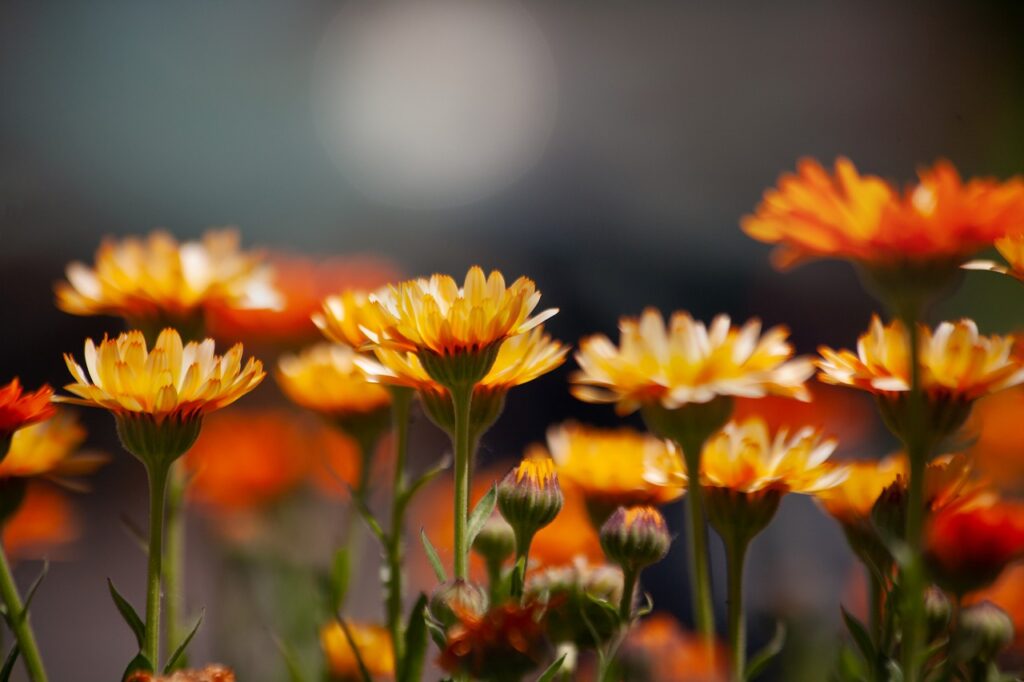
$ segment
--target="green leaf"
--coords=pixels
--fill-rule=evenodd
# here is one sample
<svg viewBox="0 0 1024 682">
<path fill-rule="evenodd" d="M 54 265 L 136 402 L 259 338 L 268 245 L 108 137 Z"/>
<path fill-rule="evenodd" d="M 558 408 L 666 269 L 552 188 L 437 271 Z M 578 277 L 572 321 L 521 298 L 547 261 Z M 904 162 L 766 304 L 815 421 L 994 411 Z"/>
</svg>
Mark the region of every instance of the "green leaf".
<svg viewBox="0 0 1024 682">
<path fill-rule="evenodd" d="M 143 646 L 145 635 L 145 625 L 135 610 L 127 600 L 121 596 L 114 586 L 111 580 L 108 577 L 108 587 L 113 600 L 120 614 L 135 636 L 140 650 Z"/>
<path fill-rule="evenodd" d="M 362 682 L 373 682 L 372 678 L 366 666 L 361 653 L 346 621 L 339 613 L 336 617 L 342 629 L 348 643 L 353 653 L 356 660 Z"/>
<path fill-rule="evenodd" d="M 359 513 L 371 531 L 382 544 L 386 544 L 386 535 L 379 522 L 362 497 L 353 489 L 349 485 L 349 491 L 350 497 Z"/>
<path fill-rule="evenodd" d="M 873 669 L 877 660 L 877 654 L 873 643 L 864 625 L 857 619 L 850 614 L 845 608 L 841 606 L 841 611 L 844 622 L 861 654 Z"/>
<path fill-rule="evenodd" d="M 153 672 L 153 666 L 145 655 L 140 652 L 130 661 L 122 677 L 122 682 L 127 679 L 133 674 L 140 671 Z"/>
<path fill-rule="evenodd" d="M 551 682 L 559 672 L 567 655 L 568 654 L 564 654 L 551 664 L 542 674 L 538 679 L 537 682 Z"/>
<path fill-rule="evenodd" d="M 28 615 L 30 606 L 35 595 L 39 587 L 47 575 L 49 568 L 49 561 L 45 560 L 38 576 L 33 582 L 26 593 L 24 603 L 20 614 L 18 614 L 17 619 L 20 622 L 24 622 Z"/>
<path fill-rule="evenodd" d="M 423 488 L 451 466 L 451 458 L 445 457 L 435 466 L 423 474 L 410 486 L 405 490 L 399 498 L 396 512 L 400 517 L 404 516 L 406 508 L 417 493 Z"/>
<path fill-rule="evenodd" d="M 0 682 L 9 682 L 17 660 L 21 650 L 16 642 L 12 647 L 5 659 L 3 666 L 0 669 Z"/>
<path fill-rule="evenodd" d="M 281 655 L 288 673 L 290 682 L 306 682 L 298 657 L 292 647 L 289 645 L 276 634 L 271 633 L 271 638 Z"/>
<path fill-rule="evenodd" d="M 771 662 L 781 651 L 785 643 L 786 635 L 786 629 L 784 624 L 780 621 L 776 626 L 775 632 L 771 640 L 759 651 L 750 659 L 746 673 L 746 680 L 754 680 Z"/>
<path fill-rule="evenodd" d="M 421 540 L 425 551 L 439 583 L 443 583 L 447 582 L 447 575 L 443 565 L 435 549 L 426 534 L 424 529 L 421 528 Z"/>
<path fill-rule="evenodd" d="M 149 547 L 146 535 L 138 525 L 126 514 L 122 514 L 118 517 L 122 528 L 135 545 L 144 555 L 148 555 Z"/>
<path fill-rule="evenodd" d="M 189 644 L 197 632 L 203 620 L 205 611 L 200 615 L 188 634 L 171 655 L 164 668 L 164 674 L 168 674 L 174 670 L 175 665 L 184 654 Z"/>
<path fill-rule="evenodd" d="M 331 613 L 340 611 L 345 601 L 347 595 L 351 571 L 351 556 L 347 548 L 341 548 L 335 552 L 332 563 L 328 581 L 328 587 Z"/>
<path fill-rule="evenodd" d="M 838 662 L 837 677 L 840 682 L 860 682 L 869 678 L 868 667 L 862 658 L 848 645 L 844 643 L 840 649 Z"/>
<path fill-rule="evenodd" d="M 422 676 L 427 646 L 427 616 L 426 611 L 428 600 L 426 595 L 421 593 L 409 616 L 405 637 L 405 657 L 399 682 L 419 682 Z"/>
<path fill-rule="evenodd" d="M 648 592 L 644 591 L 643 594 L 643 604 L 637 608 L 634 618 L 637 619 L 642 618 L 654 611 L 654 607 L 653 596 Z"/>
<path fill-rule="evenodd" d="M 471 513 L 468 520 L 466 546 L 471 548 L 476 537 L 482 529 L 495 508 L 496 500 L 496 485 L 492 484 L 491 488 L 480 500 L 474 508 Z"/>
</svg>

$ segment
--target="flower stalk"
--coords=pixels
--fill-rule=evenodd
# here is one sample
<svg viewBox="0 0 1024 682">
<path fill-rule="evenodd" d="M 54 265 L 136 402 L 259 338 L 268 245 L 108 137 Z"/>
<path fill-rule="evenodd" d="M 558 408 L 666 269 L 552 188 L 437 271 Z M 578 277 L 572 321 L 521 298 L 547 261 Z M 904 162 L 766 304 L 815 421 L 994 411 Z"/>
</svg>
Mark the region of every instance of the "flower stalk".
<svg viewBox="0 0 1024 682">
<path fill-rule="evenodd" d="M 395 669 L 401 675 L 404 660 L 403 593 L 403 539 L 402 535 L 404 523 L 403 504 L 407 484 L 405 471 L 408 447 L 409 416 L 413 393 L 409 388 L 391 387 L 392 401 L 391 413 L 395 443 L 395 455 L 391 502 L 391 521 L 385 550 L 388 570 L 385 579 L 387 625 L 392 638 Z"/>
<path fill-rule="evenodd" d="M 745 679 L 746 649 L 746 630 L 743 606 L 743 578 L 746 556 L 750 540 L 737 534 L 726 545 L 728 580 L 727 596 L 728 608 L 728 624 L 730 655 L 730 679 L 734 682 L 741 682 Z"/>
<path fill-rule="evenodd" d="M 450 387 L 450 393 L 454 410 L 454 430 L 452 436 L 453 446 L 455 453 L 454 470 L 455 482 L 454 515 L 454 574 L 456 579 L 468 579 L 468 569 L 469 548 L 467 542 L 467 530 L 469 507 L 469 490 L 471 471 L 471 445 L 470 428 L 473 384 Z"/>
<path fill-rule="evenodd" d="M 149 484 L 150 509 L 146 599 L 146 615 L 142 653 L 155 669 L 159 669 L 160 645 L 160 621 L 162 586 L 163 550 L 166 494 L 170 466 L 160 462 L 153 462 L 147 469 Z"/>
<path fill-rule="evenodd" d="M 187 631 L 183 621 L 185 614 L 185 563 L 186 541 L 186 499 L 187 475 L 183 463 L 173 463 L 170 469 L 166 506 L 166 544 L 163 577 L 166 594 L 166 618 L 167 632 L 166 643 L 169 648 L 176 647 L 183 639 Z"/>
<path fill-rule="evenodd" d="M 9 623 L 14 634 L 29 678 L 33 682 L 44 682 L 48 680 L 32 627 L 29 621 L 29 614 L 23 612 L 25 608 L 17 589 L 3 545 L 0 542 L 0 595 L 9 615 Z"/>
<path fill-rule="evenodd" d="M 703 493 L 701 485 L 691 485 L 687 493 L 687 511 L 689 530 L 687 538 L 688 567 L 691 578 L 691 595 L 696 629 L 703 638 L 710 641 L 715 635 L 714 614 L 709 566 L 708 537 L 704 508 Z M 684 457 L 688 479 L 692 481 L 700 481 L 700 458 L 704 441 L 695 436 L 680 444 Z"/>
</svg>

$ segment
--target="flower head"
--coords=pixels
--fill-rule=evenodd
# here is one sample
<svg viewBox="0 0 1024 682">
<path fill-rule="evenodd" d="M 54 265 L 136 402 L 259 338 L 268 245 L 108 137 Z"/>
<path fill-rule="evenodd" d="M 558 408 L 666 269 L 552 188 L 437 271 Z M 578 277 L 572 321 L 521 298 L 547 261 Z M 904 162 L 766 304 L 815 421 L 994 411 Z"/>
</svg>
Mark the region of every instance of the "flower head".
<svg viewBox="0 0 1024 682">
<path fill-rule="evenodd" d="M 161 675 L 144 671 L 137 671 L 126 677 L 125 682 L 237 682 L 234 672 L 224 666 L 215 664 L 207 666 L 200 670 L 179 670 L 167 675 Z"/>
<path fill-rule="evenodd" d="M 665 519 L 657 509 L 647 506 L 619 507 L 605 522 L 600 531 L 601 544 L 609 560 L 622 567 L 625 572 L 632 572 L 659 561 L 668 553 L 671 540 Z"/>
<path fill-rule="evenodd" d="M 279 301 L 269 282 L 270 272 L 262 265 L 262 254 L 242 252 L 239 248 L 239 234 L 233 229 L 209 231 L 201 241 L 180 243 L 164 231 L 155 231 L 145 239 L 128 238 L 118 242 L 107 239 L 96 253 L 94 268 L 75 261 L 67 267 L 67 281 L 56 285 L 57 305 L 64 311 L 79 315 L 111 315 L 125 318 L 136 324 L 186 324 L 213 304 L 234 308 L 275 307 Z"/>
<path fill-rule="evenodd" d="M 67 495 L 55 486 L 39 481 L 30 481 L 18 508 L 4 523 L 2 533 L 4 550 L 13 557 L 39 557 L 47 555 L 77 539 L 81 530 L 79 519 Z"/>
<path fill-rule="evenodd" d="M 282 356 L 279 361 L 276 379 L 287 397 L 297 404 L 327 416 L 344 418 L 355 415 L 365 415 L 386 409 L 390 403 L 390 395 L 386 389 L 367 380 L 367 376 L 357 364 L 358 354 L 349 347 L 338 344 L 322 343 L 307 349 L 298 354 Z"/>
<path fill-rule="evenodd" d="M 620 661 L 628 671 L 636 671 L 637 678 L 657 682 L 724 682 L 727 678 L 724 652 L 717 647 L 709 648 L 708 644 L 694 633 L 685 631 L 673 617 L 665 613 L 655 613 L 639 622 L 629 633 L 620 650 Z"/>
<path fill-rule="evenodd" d="M 1024 556 L 1024 504 L 997 500 L 984 499 L 976 502 L 948 506 L 932 516 L 926 532 L 925 553 L 933 578 L 945 589 L 961 594 L 990 585 L 1008 564 Z"/>
<path fill-rule="evenodd" d="M 440 667 L 451 673 L 465 673 L 480 679 L 517 679 L 538 666 L 547 653 L 544 629 L 544 606 L 534 602 L 523 604 L 509 602 L 492 608 L 480 616 L 466 612 L 459 614 L 459 621 L 448 630 L 446 643 L 439 660 Z"/>
<path fill-rule="evenodd" d="M 738 328 L 732 326 L 727 316 L 717 316 L 708 328 L 684 312 L 673 313 L 667 327 L 660 313 L 653 309 L 646 309 L 640 318 L 623 318 L 620 322 L 621 341 L 618 347 L 605 335 L 597 335 L 584 339 L 575 357 L 581 369 L 572 376 L 574 396 L 588 402 L 615 402 L 620 413 L 628 413 L 645 404 L 654 403 L 672 411 L 689 403 L 707 403 L 720 396 L 757 397 L 773 394 L 809 399 L 804 383 L 814 371 L 809 359 L 792 359 L 794 348 L 786 341 L 787 330 L 776 326 L 762 335 L 760 321 L 752 320 Z"/>
<path fill-rule="evenodd" d="M 72 411 L 62 409 L 49 419 L 18 431 L 12 439 L 9 453 L 0 464 L 0 479 L 11 477 L 23 478 L 44 476 L 60 480 L 90 473 L 106 461 L 105 456 L 78 452 L 87 434 Z"/>
<path fill-rule="evenodd" d="M 351 623 L 347 623 L 360 658 L 371 675 L 390 676 L 394 674 L 394 662 L 393 649 L 390 635 L 386 629 L 375 625 Z M 336 679 L 340 681 L 360 679 L 360 671 L 355 653 L 340 623 L 334 621 L 320 630 L 321 645 L 327 661 L 327 668 L 332 680 Z"/>
<path fill-rule="evenodd" d="M 16 378 L 0 388 L 0 442 L 7 441 L 17 430 L 49 418 L 54 414 L 55 408 L 52 403 L 53 391 L 49 386 L 43 386 L 34 392 L 28 393 L 24 392 L 19 380 Z"/>
<path fill-rule="evenodd" d="M 961 180 L 953 165 L 943 160 L 919 172 L 919 181 L 903 192 L 878 176 L 860 174 L 847 158 L 838 158 L 832 175 L 815 160 L 805 159 L 799 162 L 797 173 L 782 176 L 777 187 L 766 191 L 754 214 L 743 218 L 742 228 L 751 238 L 778 245 L 773 259 L 782 268 L 810 258 L 827 257 L 847 259 L 871 265 L 888 265 L 908 261 L 957 261 L 990 244 L 1012 229 L 1024 225 L 1024 182 L 1017 178 L 1004 182 L 988 179 Z"/>
<path fill-rule="evenodd" d="M 320 310 L 312 315 L 312 320 L 325 336 L 332 340 L 358 349 L 372 343 L 386 324 L 386 318 L 370 293 L 362 290 L 347 290 L 339 294 L 329 296 L 323 300 Z M 382 290 L 378 295 L 386 295 Z"/>
<path fill-rule="evenodd" d="M 545 451 L 535 449 L 528 452 L 521 462 L 506 475 L 497 486 L 497 506 L 503 517 L 515 530 L 519 552 L 524 555 L 535 533 L 552 522 L 561 510 L 564 501 L 553 461 Z"/>
</svg>

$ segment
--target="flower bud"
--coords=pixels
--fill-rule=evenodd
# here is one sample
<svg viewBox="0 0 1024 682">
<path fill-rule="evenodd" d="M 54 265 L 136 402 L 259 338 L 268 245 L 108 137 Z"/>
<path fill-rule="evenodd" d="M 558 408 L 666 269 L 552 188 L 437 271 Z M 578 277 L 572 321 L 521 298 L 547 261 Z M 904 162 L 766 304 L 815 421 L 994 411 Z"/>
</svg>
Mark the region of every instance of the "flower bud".
<svg viewBox="0 0 1024 682">
<path fill-rule="evenodd" d="M 955 660 L 963 662 L 978 660 L 983 661 L 991 661 L 1012 642 L 1014 635 L 1014 627 L 1010 616 L 1004 611 L 990 602 L 985 601 L 965 608 L 961 612 L 950 645 L 950 656 Z"/>
<path fill-rule="evenodd" d="M 499 565 L 511 556 L 515 551 L 515 534 L 511 526 L 500 515 L 493 515 L 485 523 L 473 542 L 472 549 L 485 560 Z"/>
<path fill-rule="evenodd" d="M 502 515 L 515 531 L 518 554 L 525 554 L 535 533 L 552 522 L 561 510 L 564 499 L 551 457 L 534 452 L 527 455 L 516 468 L 512 469 L 497 486 L 497 505 Z"/>
<path fill-rule="evenodd" d="M 164 468 L 168 467 L 192 447 L 199 435 L 203 423 L 200 415 L 181 418 L 170 416 L 160 419 L 145 413 L 129 413 L 115 416 L 117 433 L 124 448 L 140 460 L 149 468 L 155 467 Z"/>
<path fill-rule="evenodd" d="M 884 489 L 872 507 L 871 514 L 872 522 L 883 542 L 887 543 L 901 539 L 905 536 L 907 499 L 907 489 L 905 481 L 901 475 L 891 484 Z"/>
<path fill-rule="evenodd" d="M 461 579 L 455 579 L 438 586 L 431 595 L 430 604 L 430 612 L 434 619 L 441 623 L 446 629 L 460 620 L 464 617 L 479 617 L 488 610 L 488 599 L 486 591 L 480 585 Z"/>
<path fill-rule="evenodd" d="M 660 561 L 668 552 L 671 540 L 666 523 L 662 515 L 653 507 L 640 506 L 627 508 L 619 507 L 600 529 L 600 541 L 607 558 L 622 567 L 624 571 L 636 571 L 646 566 Z"/>
<path fill-rule="evenodd" d="M 941 589 L 933 586 L 925 592 L 924 607 L 929 636 L 929 641 L 936 638 L 945 631 L 950 622 L 952 609 L 949 599 Z"/>
<path fill-rule="evenodd" d="M 608 609 L 599 602 L 617 607 L 624 589 L 622 572 L 618 568 L 606 565 L 591 566 L 582 561 L 572 565 L 546 568 L 532 574 L 526 586 L 526 599 L 547 603 L 546 619 L 547 631 L 552 641 L 560 643 L 572 643 L 581 648 L 593 648 L 608 640 L 618 632 L 621 624 L 614 608 Z"/>
</svg>

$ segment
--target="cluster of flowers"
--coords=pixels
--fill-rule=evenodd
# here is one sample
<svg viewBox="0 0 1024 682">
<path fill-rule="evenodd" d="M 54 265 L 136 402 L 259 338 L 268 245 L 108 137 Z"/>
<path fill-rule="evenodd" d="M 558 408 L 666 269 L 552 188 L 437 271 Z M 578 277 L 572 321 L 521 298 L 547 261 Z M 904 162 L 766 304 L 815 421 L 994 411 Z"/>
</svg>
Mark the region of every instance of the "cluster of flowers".
<svg viewBox="0 0 1024 682">
<path fill-rule="evenodd" d="M 785 268 L 809 258 L 834 257 L 852 261 L 893 318 L 874 317 L 854 351 L 821 348 L 819 358 L 796 357 L 786 329 L 717 317 L 706 326 L 681 310 L 666 318 L 653 308 L 619 322 L 619 342 L 599 334 L 580 341 L 570 390 L 581 401 L 613 404 L 619 416 L 639 411 L 650 432 L 559 424 L 504 476 L 473 475 L 476 447 L 500 415 L 510 391 L 561 366 L 570 350 L 543 330 L 554 309 L 538 312 L 540 293 L 533 282 L 471 267 L 462 283 L 442 274 L 379 286 L 370 273 L 335 287 L 296 263 L 268 263 L 260 253 L 242 251 L 234 231 L 211 232 L 202 242 L 179 243 L 166 234 L 103 244 L 93 266 L 72 263 L 57 290 L 58 306 L 73 314 L 121 317 L 130 330 L 84 346 L 84 366 L 65 356 L 73 381 L 55 398 L 48 387 L 26 394 L 16 379 L 0 392 L 0 508 L 5 550 L 40 476 L 66 484 L 102 464 L 102 457 L 77 453 L 85 432 L 52 401 L 103 408 L 113 415 L 122 445 L 144 466 L 149 482 L 147 599 L 143 616 L 110 585 L 115 604 L 138 640 L 123 679 L 232 679 L 227 670 L 181 671 L 195 629 L 183 625 L 183 509 L 188 499 L 235 512 L 276 498 L 311 472 L 305 452 L 337 450 L 327 442 L 342 433 L 349 448 L 334 456 L 324 487 L 338 489 L 381 547 L 383 625 L 353 622 L 344 611 L 355 547 L 349 526 L 325 582 L 321 640 L 330 679 L 422 679 L 431 640 L 439 667 L 456 680 L 587 677 L 599 679 L 748 680 L 763 672 L 783 645 L 781 636 L 748 658 L 743 607 L 744 557 L 788 493 L 811 495 L 838 521 L 872 585 L 868 623 L 842 611 L 853 643 L 834 673 L 842 680 L 1000 679 L 999 655 L 1014 638 L 1010 616 L 977 596 L 1024 554 L 1024 504 L 1006 498 L 976 472 L 971 456 L 952 451 L 976 400 L 1024 383 L 1024 354 L 1012 336 L 984 336 L 970 319 L 925 326 L 929 306 L 954 287 L 963 269 L 987 269 L 1024 279 L 1024 181 L 962 180 L 948 163 L 926 169 L 906 192 L 839 159 L 833 173 L 808 160 L 771 190 L 742 226 L 751 237 L 777 245 L 776 262 Z M 838 441 L 790 406 L 813 399 L 807 384 L 816 373 L 821 382 L 868 392 L 904 451 L 887 459 L 840 462 L 831 457 Z M 331 437 L 269 411 L 243 422 L 208 416 L 253 391 L 265 377 L 264 367 L 237 344 L 218 356 L 212 336 L 254 339 L 270 348 L 308 339 L 314 324 L 327 340 L 279 355 L 276 382 L 290 401 L 325 418 Z M 685 538 L 695 634 L 689 635 L 638 595 L 642 569 L 665 558 L 672 540 L 659 507 L 686 496 Z M 437 586 L 409 601 L 406 517 L 417 493 L 451 468 L 445 492 L 451 515 L 419 534 Z M 23 601 L 0 551 L 0 594 L 16 643 L 4 667 L 9 672 L 20 655 L 31 680 L 47 679 L 27 614 L 35 585 Z M 454 458 L 415 476 L 410 466 L 409 417 L 415 404 L 450 438 Z M 707 525 L 722 538 L 727 560 L 728 641 L 717 641 Z M 989 245 L 1005 256 L 1007 266 L 968 260 Z M 374 476 L 374 464 L 386 449 L 392 476 Z M 307 679 L 283 642 L 293 680 Z"/>
</svg>

